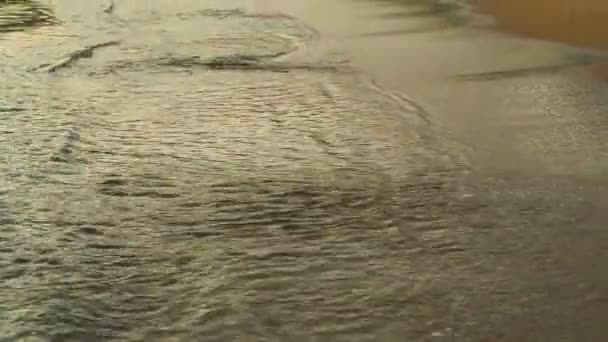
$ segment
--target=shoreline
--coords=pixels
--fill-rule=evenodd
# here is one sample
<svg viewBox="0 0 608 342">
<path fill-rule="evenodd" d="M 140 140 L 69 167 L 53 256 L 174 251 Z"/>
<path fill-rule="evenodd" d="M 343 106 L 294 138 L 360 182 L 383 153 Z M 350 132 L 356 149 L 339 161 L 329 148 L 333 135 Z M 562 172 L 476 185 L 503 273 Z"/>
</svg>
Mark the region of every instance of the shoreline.
<svg viewBox="0 0 608 342">
<path fill-rule="evenodd" d="M 432 123 L 446 140 L 454 141 L 454 148 L 466 155 L 469 171 L 462 181 L 473 202 L 479 201 L 488 211 L 482 214 L 498 218 L 485 236 L 475 234 L 479 251 L 516 247 L 513 254 L 501 254 L 493 261 L 481 260 L 480 264 L 500 263 L 500 272 L 482 272 L 485 279 L 498 279 L 502 288 L 514 290 L 505 294 L 489 293 L 467 299 L 476 304 L 461 316 L 463 320 L 479 322 L 478 326 L 455 325 L 454 329 L 463 329 L 462 340 L 473 341 L 580 341 L 604 341 L 608 330 L 599 317 L 608 311 L 608 302 L 598 289 L 608 288 L 608 280 L 593 266 L 608 259 L 608 252 L 593 241 L 604 238 L 604 223 L 608 218 L 604 209 L 608 195 L 608 167 L 605 114 L 608 109 L 608 84 L 600 76 L 606 60 L 603 53 L 558 41 L 514 34 L 502 24 L 485 25 L 484 18 L 470 20 L 456 8 L 439 11 L 418 0 L 350 0 L 320 1 L 253 0 L 259 9 L 286 13 L 319 30 L 321 37 L 304 51 L 318 53 L 319 48 L 338 52 L 358 71 L 372 78 L 381 87 L 397 94 L 404 94 L 427 112 Z M 475 278 L 464 281 L 465 286 L 475 287 Z M 590 289 L 571 284 L 593 284 Z M 572 234 L 577 229 L 585 230 L 585 234 Z M 560 292 L 557 297 L 548 288 Z"/>
</svg>

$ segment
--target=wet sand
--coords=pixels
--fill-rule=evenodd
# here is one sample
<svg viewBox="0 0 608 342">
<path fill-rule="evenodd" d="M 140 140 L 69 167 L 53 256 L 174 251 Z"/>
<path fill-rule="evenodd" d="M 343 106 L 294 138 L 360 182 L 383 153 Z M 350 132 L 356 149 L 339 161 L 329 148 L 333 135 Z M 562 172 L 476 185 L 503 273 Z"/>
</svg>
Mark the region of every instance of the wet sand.
<svg viewBox="0 0 608 342">
<path fill-rule="evenodd" d="M 578 45 L 604 49 L 608 47 L 608 36 L 606 26 L 608 19 L 608 2 L 601 0 L 477 0 L 479 7 L 484 11 L 493 15 L 505 26 L 511 30 L 541 38 L 561 41 Z"/>
</svg>

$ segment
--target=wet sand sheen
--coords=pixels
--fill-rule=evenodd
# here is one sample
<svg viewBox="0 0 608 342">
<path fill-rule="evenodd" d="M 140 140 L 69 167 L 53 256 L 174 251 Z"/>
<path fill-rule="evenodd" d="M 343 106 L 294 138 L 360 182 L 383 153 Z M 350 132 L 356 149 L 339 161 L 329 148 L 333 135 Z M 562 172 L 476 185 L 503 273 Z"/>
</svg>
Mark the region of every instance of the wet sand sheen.
<svg viewBox="0 0 608 342">
<path fill-rule="evenodd" d="M 605 24 L 608 19 L 608 3 L 604 0 L 474 0 L 478 4 L 482 11 L 490 13 L 496 17 L 502 24 L 513 31 L 545 39 L 556 40 L 583 46 L 603 49 L 608 48 L 608 37 Z"/>
</svg>

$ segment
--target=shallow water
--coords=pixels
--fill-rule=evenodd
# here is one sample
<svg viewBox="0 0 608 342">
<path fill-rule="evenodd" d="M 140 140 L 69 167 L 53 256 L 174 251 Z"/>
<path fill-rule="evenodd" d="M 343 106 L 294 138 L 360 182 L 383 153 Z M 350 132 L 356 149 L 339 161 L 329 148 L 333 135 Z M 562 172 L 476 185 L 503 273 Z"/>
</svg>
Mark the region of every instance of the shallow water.
<svg viewBox="0 0 608 342">
<path fill-rule="evenodd" d="M 512 122 L 497 140 L 518 137 L 511 150 L 484 160 L 485 153 L 508 150 L 483 139 L 497 132 L 480 122 L 462 121 L 476 133 L 465 139 L 440 109 L 451 106 L 459 118 L 476 86 L 493 89 L 508 81 L 508 87 L 536 95 L 540 104 L 552 109 L 552 87 L 526 85 L 519 76 L 548 77 L 553 84 L 562 84 L 533 65 L 531 72 L 498 74 L 465 66 L 444 81 L 463 101 L 419 104 L 375 81 L 353 54 L 360 42 L 336 44 L 330 34 L 287 10 L 301 2 L 271 6 L 269 2 L 235 0 L 122 2 L 65 0 L 0 6 L 0 96 L 0 170 L 3 176 L 0 191 L 0 340 L 67 341 L 430 341 L 538 340 L 533 336 L 568 338 L 587 328 L 589 340 L 602 333 L 600 320 L 572 324 L 570 332 L 562 330 L 580 309 L 584 318 L 603 312 L 589 303 L 602 303 L 604 279 L 600 272 L 602 229 L 602 153 L 594 161 L 567 170 L 559 159 L 573 151 L 601 151 L 601 100 L 593 107 L 566 90 L 564 108 L 597 108 L 576 121 L 562 114 L 543 119 L 535 107 Z M 419 1 L 397 13 L 388 0 L 371 5 L 373 9 L 387 8 L 381 21 L 399 20 L 408 27 L 374 26 L 362 33 L 347 27 L 349 13 L 343 11 L 342 29 L 358 39 L 444 32 L 473 25 L 470 13 L 457 4 L 429 6 Z M 384 61 L 373 60 L 397 78 L 410 67 L 426 76 L 399 81 L 428 90 L 435 77 L 415 63 L 416 53 L 392 59 L 390 48 L 382 47 Z M 532 166 L 512 157 L 525 146 L 533 152 L 543 151 L 538 165 L 551 164 L 553 173 L 529 172 Z M 528 140 L 529 118 L 554 125 L 544 134 Z M 341 9 L 336 1 L 314 15 L 331 17 Z M 577 258 L 565 263 L 562 251 L 578 252 Z M 499 97 L 477 99 L 484 109 Z M 529 104 L 523 96 L 512 100 L 515 107 Z M 428 53 L 429 65 L 447 66 Z M 570 135 L 556 143 L 565 126 Z M 371 44 L 361 56 L 374 56 Z M 580 169 L 580 183 L 570 179 Z"/>
<path fill-rule="evenodd" d="M 465 181 L 465 189 L 472 194 L 469 202 L 481 206 L 470 215 L 464 215 L 458 227 L 471 227 L 466 253 L 468 263 L 453 265 L 458 277 L 451 278 L 448 296 L 431 302 L 439 308 L 434 313 L 434 323 L 441 322 L 453 329 L 446 333 L 420 328 L 421 323 L 396 319 L 421 334 L 407 340 L 505 341 L 604 341 L 608 335 L 602 318 L 607 310 L 608 279 L 601 270 L 608 260 L 605 252 L 608 187 L 608 158 L 606 141 L 608 85 L 598 76 L 597 66 L 606 61 L 606 53 L 504 32 L 494 19 L 451 1 L 385 0 L 337 0 L 328 5 L 327 1 L 289 2 L 289 6 L 277 0 L 274 7 L 288 7 L 290 12 L 319 28 L 329 46 L 342 48 L 355 67 L 373 76 L 379 84 L 414 99 L 429 115 L 433 124 L 443 126 L 440 136 L 451 136 L 465 147 L 470 172 Z M 418 311 L 410 307 L 408 313 L 414 316 Z M 439 303 L 449 303 L 449 307 L 441 307 Z M 450 3 L 442 8 L 436 3 Z"/>
<path fill-rule="evenodd" d="M 279 339 L 283 337 L 372 338 L 389 323 L 386 318 L 404 315 L 410 306 L 435 305 L 424 298 L 443 295 L 441 281 L 430 281 L 439 273 L 449 274 L 452 266 L 467 249 L 467 229 L 456 224 L 467 212 L 460 180 L 466 168 L 461 155 L 438 137 L 422 114 L 406 101 L 374 90 L 372 84 L 332 54 L 307 53 L 307 44 L 315 40 L 316 31 L 285 15 L 255 12 L 239 1 L 156 1 L 139 4 L 65 1 L 44 12 L 55 13 L 61 24 L 12 30 L 2 36 L 3 111 L 2 115 L 3 229 L 0 235 L 2 259 L 2 335 L 10 339 L 34 336 L 53 341 L 112 340 L 145 340 L 168 337 L 186 340 Z"/>
</svg>

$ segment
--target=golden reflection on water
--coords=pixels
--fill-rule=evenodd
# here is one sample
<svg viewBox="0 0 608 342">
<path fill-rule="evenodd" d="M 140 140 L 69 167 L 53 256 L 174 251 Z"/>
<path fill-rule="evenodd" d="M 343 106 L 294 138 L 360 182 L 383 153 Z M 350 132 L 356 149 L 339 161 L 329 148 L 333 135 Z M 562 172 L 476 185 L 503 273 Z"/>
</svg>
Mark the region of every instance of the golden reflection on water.
<svg viewBox="0 0 608 342">
<path fill-rule="evenodd" d="M 476 0 L 480 5 L 481 9 L 494 15 L 503 25 L 514 31 L 546 39 L 557 40 L 573 44 L 599 48 L 608 48 L 608 0 Z"/>
</svg>

